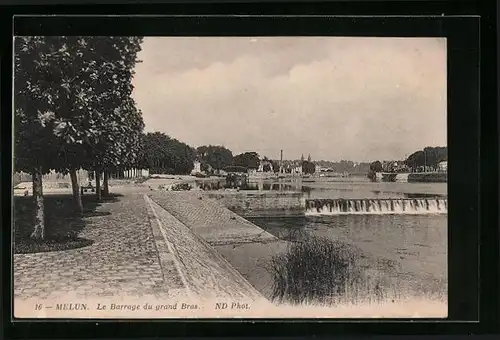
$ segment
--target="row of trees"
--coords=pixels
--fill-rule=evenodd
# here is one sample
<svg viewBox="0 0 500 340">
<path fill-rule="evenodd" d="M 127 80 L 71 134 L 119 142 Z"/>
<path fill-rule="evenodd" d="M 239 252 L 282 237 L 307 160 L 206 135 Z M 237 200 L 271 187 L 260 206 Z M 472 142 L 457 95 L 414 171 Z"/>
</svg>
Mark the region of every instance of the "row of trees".
<svg viewBox="0 0 500 340">
<path fill-rule="evenodd" d="M 409 167 L 413 168 L 425 166 L 433 168 L 436 168 L 441 161 L 447 161 L 448 157 L 447 151 L 447 147 L 427 147 L 423 149 L 425 150 L 420 150 L 413 153 L 405 160 L 405 164 Z"/>
<path fill-rule="evenodd" d="M 232 151 L 222 146 L 217 146 L 210 145 L 206 146 L 201 146 L 196 149 L 196 154 L 198 159 L 202 163 L 202 171 L 208 171 L 208 165 L 215 170 L 222 170 L 231 167 L 237 167 L 241 169 L 259 169 L 261 160 L 258 152 L 246 152 L 233 156 Z M 274 172 L 279 172 L 279 166 L 276 161 L 269 160 L 267 157 L 262 158 L 265 163 L 263 171 L 271 171 L 271 166 Z M 207 166 L 203 169 L 203 165 Z"/>
<path fill-rule="evenodd" d="M 193 148 L 186 144 L 159 132 L 145 134 L 141 136 L 141 147 L 139 153 L 137 164 L 138 168 L 144 168 L 148 169 L 153 173 L 186 174 L 190 173 L 193 169 L 196 152 Z"/>
<path fill-rule="evenodd" d="M 443 161 L 447 161 L 447 147 L 427 147 L 422 150 L 417 151 L 411 154 L 404 162 L 406 166 L 412 169 L 415 169 L 419 167 L 424 167 L 437 168 L 439 163 Z M 379 161 L 375 161 L 370 164 L 370 172 L 383 172 L 383 164 Z"/>
<path fill-rule="evenodd" d="M 15 37 L 14 84 L 14 122 L 16 130 L 14 143 L 15 169 L 32 174 L 33 184 L 33 193 L 36 205 L 34 229 L 30 237 L 43 240 L 45 236 L 42 175 L 54 170 L 60 173 L 70 174 L 76 210 L 81 213 L 83 208 L 76 171 L 80 168 L 95 172 L 98 199 L 100 199 L 100 175 L 104 174 L 104 193 L 107 193 L 107 172 L 118 167 L 133 167 L 137 165 L 140 141 L 144 125 L 141 112 L 137 109 L 131 96 L 133 88 L 131 83 L 142 37 L 83 37 L 47 36 L 43 37 Z"/>
</svg>

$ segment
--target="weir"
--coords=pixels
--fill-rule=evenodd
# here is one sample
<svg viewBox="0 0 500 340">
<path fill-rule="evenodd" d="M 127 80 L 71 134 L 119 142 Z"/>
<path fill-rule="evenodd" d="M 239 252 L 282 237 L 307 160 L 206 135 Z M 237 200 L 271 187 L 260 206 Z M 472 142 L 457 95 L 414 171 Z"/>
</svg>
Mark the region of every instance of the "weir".
<svg viewBox="0 0 500 340">
<path fill-rule="evenodd" d="M 330 215 L 353 214 L 446 214 L 448 211 L 448 205 L 447 198 L 422 198 L 418 199 L 306 199 L 306 215 Z"/>
</svg>

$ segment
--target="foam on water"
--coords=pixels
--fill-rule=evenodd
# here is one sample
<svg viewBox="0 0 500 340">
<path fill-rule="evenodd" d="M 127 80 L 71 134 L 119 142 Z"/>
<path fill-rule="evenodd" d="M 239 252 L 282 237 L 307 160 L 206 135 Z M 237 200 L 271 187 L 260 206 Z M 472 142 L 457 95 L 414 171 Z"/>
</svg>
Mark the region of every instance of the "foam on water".
<svg viewBox="0 0 500 340">
<path fill-rule="evenodd" d="M 306 200 L 306 215 L 334 215 L 357 214 L 448 214 L 447 198 L 423 198 L 421 199 L 324 199 Z"/>
</svg>

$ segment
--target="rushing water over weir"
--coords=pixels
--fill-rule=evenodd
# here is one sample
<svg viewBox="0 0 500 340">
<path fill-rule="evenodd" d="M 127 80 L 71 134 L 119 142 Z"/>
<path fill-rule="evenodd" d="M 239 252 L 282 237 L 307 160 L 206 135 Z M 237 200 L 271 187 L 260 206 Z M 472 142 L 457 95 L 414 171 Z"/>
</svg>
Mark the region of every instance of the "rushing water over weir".
<svg viewBox="0 0 500 340">
<path fill-rule="evenodd" d="M 448 211 L 448 203 L 446 198 L 423 198 L 419 199 L 306 199 L 306 215 L 329 215 L 352 214 L 446 214 Z"/>
</svg>

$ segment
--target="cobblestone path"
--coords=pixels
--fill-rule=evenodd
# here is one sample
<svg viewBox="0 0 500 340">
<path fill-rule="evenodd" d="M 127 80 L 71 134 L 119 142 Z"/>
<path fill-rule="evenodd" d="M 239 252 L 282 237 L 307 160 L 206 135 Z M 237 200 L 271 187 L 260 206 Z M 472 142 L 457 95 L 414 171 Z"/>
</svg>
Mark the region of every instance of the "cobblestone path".
<svg viewBox="0 0 500 340">
<path fill-rule="evenodd" d="M 169 212 L 177 219 L 206 241 L 212 245 L 235 244 L 254 242 L 272 242 L 277 241 L 277 238 L 226 208 L 216 201 L 209 199 L 200 192 L 152 192 L 148 195 L 157 203 Z"/>
<path fill-rule="evenodd" d="M 167 242 L 167 246 L 175 258 L 176 266 L 192 297 L 210 298 L 225 298 L 251 300 L 255 301 L 260 300 L 265 301 L 261 294 L 235 269 L 214 249 L 182 223 L 159 205 L 145 195 L 145 200 L 149 203 L 158 223 L 160 229 Z"/>
<path fill-rule="evenodd" d="M 142 296 L 168 297 L 169 288 L 173 292 L 184 288 L 172 264 L 172 260 L 165 251 L 160 257 L 155 240 L 162 242 L 153 232 L 150 223 L 150 215 L 142 194 L 129 193 L 115 202 L 104 203 L 96 209 L 98 213 L 110 213 L 103 216 L 85 217 L 86 226 L 78 236 L 95 241 L 90 246 L 74 250 L 14 255 L 14 296 L 21 299 L 34 298 L 57 298 L 67 293 L 82 297 Z M 161 263 L 171 265 L 162 271 Z"/>
</svg>

